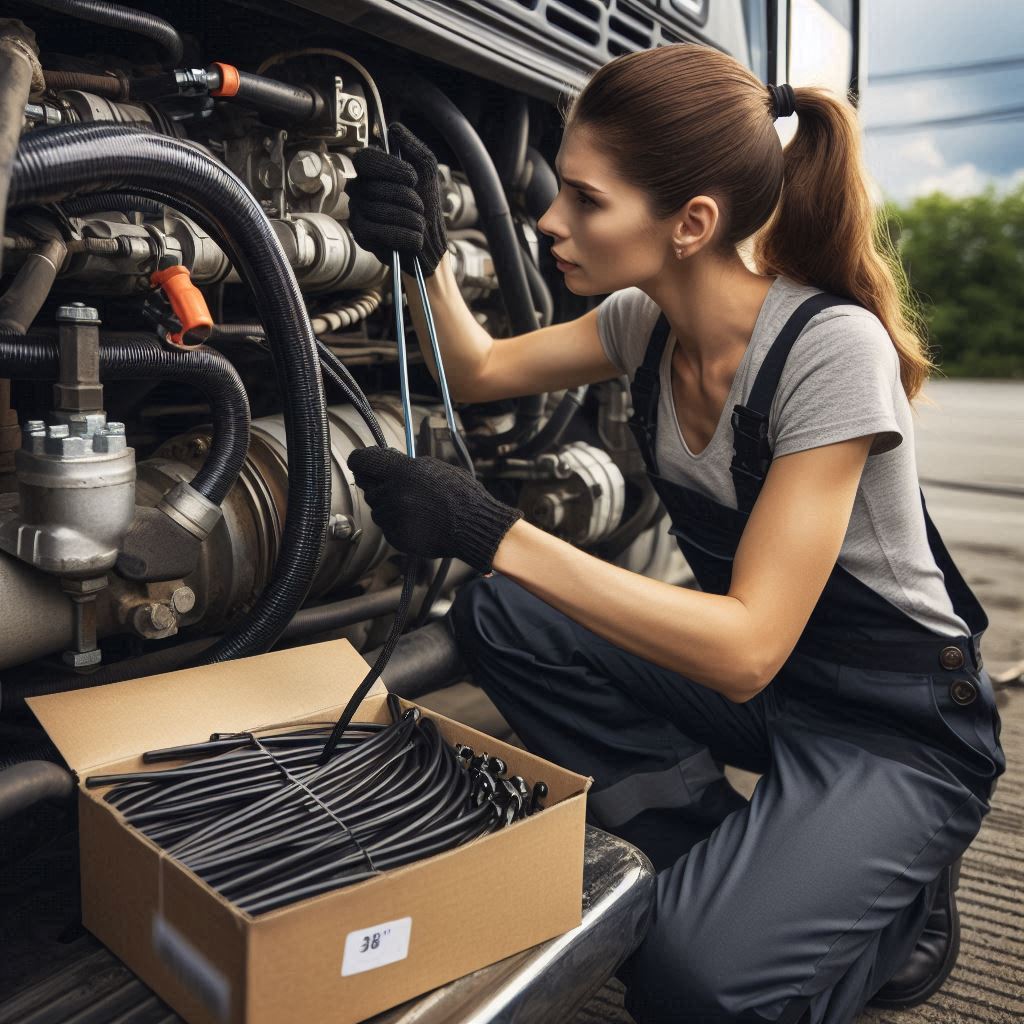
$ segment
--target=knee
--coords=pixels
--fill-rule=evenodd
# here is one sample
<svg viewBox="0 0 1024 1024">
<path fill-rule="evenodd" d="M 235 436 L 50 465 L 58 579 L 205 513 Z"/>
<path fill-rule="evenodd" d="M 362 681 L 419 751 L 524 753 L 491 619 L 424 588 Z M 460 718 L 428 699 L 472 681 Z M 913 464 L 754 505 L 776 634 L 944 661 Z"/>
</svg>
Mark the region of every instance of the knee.
<svg viewBox="0 0 1024 1024">
<path fill-rule="evenodd" d="M 506 581 L 493 577 L 475 579 L 461 588 L 454 601 L 448 615 L 450 628 L 462 655 L 471 666 L 485 660 L 488 652 L 501 644 L 509 623 L 501 608 L 502 601 L 499 591 Z"/>
<path fill-rule="evenodd" d="M 773 1019 L 756 1013 L 756 1006 L 763 1005 L 758 984 L 744 965 L 742 955 L 731 944 L 722 942 L 723 934 L 716 928 L 702 928 L 696 919 L 656 915 L 641 945 L 622 969 L 620 976 L 627 987 L 625 1006 L 638 1024 L 697 1024 L 745 1024 Z"/>
</svg>

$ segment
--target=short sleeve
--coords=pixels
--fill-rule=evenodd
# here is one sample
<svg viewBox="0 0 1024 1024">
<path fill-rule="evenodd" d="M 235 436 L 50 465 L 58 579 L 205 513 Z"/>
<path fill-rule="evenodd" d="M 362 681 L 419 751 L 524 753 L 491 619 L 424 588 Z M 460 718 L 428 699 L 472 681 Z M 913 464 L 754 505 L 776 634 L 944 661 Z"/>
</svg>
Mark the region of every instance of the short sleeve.
<svg viewBox="0 0 1024 1024">
<path fill-rule="evenodd" d="M 658 306 L 641 289 L 633 287 L 611 293 L 598 307 L 598 334 L 605 353 L 610 362 L 622 372 L 632 377 L 642 361 L 647 342 L 660 313 Z"/>
<path fill-rule="evenodd" d="M 906 401 L 900 380 L 898 356 L 892 341 L 877 317 L 862 309 L 829 316 L 805 329 L 789 354 L 771 413 L 773 453 L 776 457 L 872 434 L 876 436 L 869 455 L 880 455 L 901 445 L 903 438 L 897 404 Z"/>
</svg>

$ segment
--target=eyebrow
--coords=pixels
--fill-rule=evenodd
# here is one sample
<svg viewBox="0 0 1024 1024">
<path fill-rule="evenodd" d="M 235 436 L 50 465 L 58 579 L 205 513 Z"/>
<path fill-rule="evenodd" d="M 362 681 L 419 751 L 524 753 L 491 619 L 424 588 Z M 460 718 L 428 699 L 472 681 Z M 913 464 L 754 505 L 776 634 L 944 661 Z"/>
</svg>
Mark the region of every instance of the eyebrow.
<svg viewBox="0 0 1024 1024">
<path fill-rule="evenodd" d="M 562 181 L 569 185 L 586 191 L 590 191 L 602 195 L 606 194 L 601 190 L 590 184 L 585 182 L 564 177 L 558 174 L 558 167 L 556 161 L 555 166 L 556 173 L 560 177 Z"/>
</svg>

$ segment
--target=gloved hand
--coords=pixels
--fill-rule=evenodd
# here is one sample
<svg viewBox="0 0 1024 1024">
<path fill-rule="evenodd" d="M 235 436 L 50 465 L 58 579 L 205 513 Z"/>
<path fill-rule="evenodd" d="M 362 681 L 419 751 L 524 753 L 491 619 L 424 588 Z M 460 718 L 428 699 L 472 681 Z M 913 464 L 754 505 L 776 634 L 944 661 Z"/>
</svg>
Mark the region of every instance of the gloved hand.
<svg viewBox="0 0 1024 1024">
<path fill-rule="evenodd" d="M 425 277 L 433 274 L 448 245 L 441 205 L 437 161 L 431 150 L 401 124 L 396 122 L 388 128 L 391 147 L 400 149 L 401 157 L 373 147 L 360 150 L 352 157 L 357 176 L 347 187 L 350 203 L 349 227 L 357 244 L 389 266 L 393 249 L 399 251 L 404 272 L 413 273 L 413 258 L 419 256 Z"/>
<path fill-rule="evenodd" d="M 411 458 L 395 449 L 374 446 L 353 451 L 348 459 L 348 465 L 372 510 L 372 519 L 381 527 L 388 542 L 400 551 L 429 558 L 455 557 L 482 571 L 489 570 L 496 550 L 507 532 L 522 515 L 520 511 L 496 500 L 464 470 L 432 457 Z"/>
</svg>

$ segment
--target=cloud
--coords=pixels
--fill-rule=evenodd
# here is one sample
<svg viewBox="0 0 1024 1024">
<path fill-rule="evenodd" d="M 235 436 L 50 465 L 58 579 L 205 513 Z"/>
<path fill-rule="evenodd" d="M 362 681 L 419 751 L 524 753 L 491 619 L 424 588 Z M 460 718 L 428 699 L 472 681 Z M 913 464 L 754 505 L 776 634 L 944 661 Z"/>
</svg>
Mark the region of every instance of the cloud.
<svg viewBox="0 0 1024 1024">
<path fill-rule="evenodd" d="M 935 192 L 942 192 L 955 198 L 961 198 L 977 194 L 992 186 L 999 192 L 1009 191 L 1024 181 L 1024 167 L 1008 175 L 994 176 L 981 170 L 974 163 L 963 163 L 951 168 L 945 168 L 941 173 L 925 177 L 915 182 L 910 194 L 910 198 Z"/>
<path fill-rule="evenodd" d="M 942 192 L 958 198 L 980 193 L 990 186 L 1003 193 L 1024 181 L 1024 160 L 1001 173 L 994 173 L 992 169 L 979 164 L 976 159 L 950 158 L 949 147 L 933 133 L 922 132 L 898 141 L 868 136 L 865 146 L 865 155 L 871 173 L 877 184 L 876 198 L 886 197 L 902 202 L 935 192 Z"/>
</svg>

